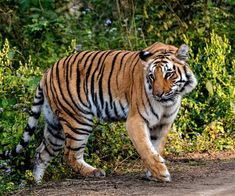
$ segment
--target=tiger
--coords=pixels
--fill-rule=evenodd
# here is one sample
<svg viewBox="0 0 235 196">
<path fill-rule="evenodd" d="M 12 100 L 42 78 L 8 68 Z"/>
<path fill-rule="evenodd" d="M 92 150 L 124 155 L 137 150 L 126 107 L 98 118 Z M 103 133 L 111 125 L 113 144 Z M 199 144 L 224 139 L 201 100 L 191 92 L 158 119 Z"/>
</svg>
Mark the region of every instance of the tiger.
<svg viewBox="0 0 235 196">
<path fill-rule="evenodd" d="M 95 118 L 105 121 L 115 121 L 126 120 L 126 128 L 128 136 L 133 144 L 147 170 L 147 177 L 166 182 L 171 181 L 171 177 L 164 160 L 162 156 L 167 136 L 180 108 L 182 96 L 192 91 L 197 86 L 197 79 L 188 65 L 189 49 L 188 45 L 183 44 L 178 48 L 172 45 L 157 42 L 141 51 L 109 50 L 103 51 L 99 50 L 95 51 L 82 50 L 65 57 L 59 60 L 43 74 L 36 91 L 31 109 L 29 113 L 29 118 L 21 139 L 17 146 L 11 150 L 4 151 L 0 156 L 3 159 L 14 156 L 22 152 L 29 142 L 36 129 L 41 112 L 43 110 L 45 124 L 42 141 L 40 145 L 36 150 L 33 171 L 34 180 L 38 183 L 42 182 L 44 173 L 51 160 L 63 149 L 65 158 L 74 171 L 84 176 L 93 176 L 97 177 L 106 175 L 104 170 L 93 167 L 84 160 L 84 151 L 89 137 L 92 132 Z"/>
</svg>

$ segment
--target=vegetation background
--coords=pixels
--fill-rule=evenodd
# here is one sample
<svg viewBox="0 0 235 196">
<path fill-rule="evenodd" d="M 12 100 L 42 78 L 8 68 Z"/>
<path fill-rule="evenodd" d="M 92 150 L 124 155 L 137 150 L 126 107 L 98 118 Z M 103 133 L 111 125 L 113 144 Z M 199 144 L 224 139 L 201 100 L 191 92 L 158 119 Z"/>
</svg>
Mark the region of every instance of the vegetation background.
<svg viewBox="0 0 235 196">
<path fill-rule="evenodd" d="M 21 136 L 28 117 L 27 111 L 29 111 L 35 89 L 43 72 L 57 60 L 64 56 L 72 53 L 76 47 L 80 47 L 84 50 L 109 49 L 140 50 L 154 42 L 159 41 L 178 46 L 184 42 L 191 46 L 190 57 L 190 65 L 198 78 L 198 86 L 192 93 L 183 99 L 182 107 L 168 140 L 166 154 L 176 155 L 188 152 L 203 152 L 235 149 L 235 27 L 235 0 L 229 0 L 128 0 L 16 0 L 0 0 L 0 139 L 0 152 L 16 145 Z M 86 151 L 87 161 L 98 167 L 108 170 L 120 167 L 125 163 L 139 158 L 126 134 L 124 123 L 101 123 L 97 122 L 95 130 L 91 137 Z M 30 169 L 31 163 L 35 149 L 38 145 L 42 134 L 43 124 L 41 119 L 38 131 L 29 146 L 23 154 L 12 160 L 0 161 L 0 194 L 31 184 L 32 176 Z M 75 175 L 64 163 L 60 154 L 48 169 L 44 180 L 55 180 L 70 176 Z"/>
</svg>

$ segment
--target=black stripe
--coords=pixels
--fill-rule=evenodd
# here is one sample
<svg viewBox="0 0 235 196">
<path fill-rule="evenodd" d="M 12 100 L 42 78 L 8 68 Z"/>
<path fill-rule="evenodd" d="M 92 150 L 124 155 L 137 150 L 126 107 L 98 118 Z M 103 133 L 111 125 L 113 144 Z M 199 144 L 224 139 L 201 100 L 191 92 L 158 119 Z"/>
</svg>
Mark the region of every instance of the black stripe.
<svg viewBox="0 0 235 196">
<path fill-rule="evenodd" d="M 73 56 L 73 54 L 68 56 L 67 56 L 61 59 L 60 61 L 61 61 L 65 62 Z M 62 67 L 63 67 L 64 70 L 66 68 L 64 67 L 68 64 L 63 63 Z"/>
<path fill-rule="evenodd" d="M 67 148 L 68 149 L 72 151 L 80 151 L 80 150 L 85 148 L 85 144 L 83 144 L 79 147 L 76 147 L 66 146 Z"/>
<path fill-rule="evenodd" d="M 66 136 L 66 140 L 68 138 L 69 139 L 77 141 L 83 141 L 85 139 L 78 139 L 67 133 Z"/>
<path fill-rule="evenodd" d="M 140 60 L 139 55 L 138 53 L 135 53 L 135 55 L 131 62 L 129 69 L 129 76 L 130 80 L 135 80 L 135 70 L 136 66 Z M 132 82 L 131 85 L 130 90 L 131 88 L 131 93 L 129 94 L 133 95 L 133 93 L 135 86 L 134 82 Z M 134 60 L 137 58 L 136 62 L 134 64 Z M 132 95 L 132 99 L 134 98 Z M 134 101 L 133 99 L 132 102 Z"/>
<path fill-rule="evenodd" d="M 38 92 L 39 95 L 35 95 L 34 98 L 38 99 L 42 99 L 43 97 L 43 93 L 41 96 Z"/>
<path fill-rule="evenodd" d="M 73 97 L 70 91 L 69 84 L 70 84 L 69 79 L 69 68 L 70 68 L 72 67 L 68 65 L 70 65 L 70 61 L 73 56 L 72 54 L 70 57 L 66 59 L 63 63 L 63 66 L 67 66 L 64 69 L 64 74 L 66 86 L 66 89 L 64 89 L 65 92 L 66 90 L 69 96 L 67 97 L 71 98 L 67 101 L 65 100 L 65 96 L 63 96 L 64 99 L 71 108 L 75 114 L 76 112 L 77 114 L 76 108 L 76 104 L 72 97 Z M 60 93 L 63 94 L 63 92 Z M 69 103 L 72 102 L 72 104 Z"/>
<path fill-rule="evenodd" d="M 115 116 L 118 118 L 119 116 L 117 109 L 116 104 L 117 103 L 113 102 L 113 107 Z"/>
<path fill-rule="evenodd" d="M 104 105 L 103 91 L 103 87 L 102 85 L 103 79 L 103 75 L 105 67 L 105 63 L 104 63 L 107 57 L 110 53 L 115 52 L 111 50 L 112 51 L 107 51 L 107 53 L 104 58 L 102 62 L 102 65 L 98 73 L 97 79 L 99 86 L 99 95 L 101 106 L 102 109 Z"/>
<path fill-rule="evenodd" d="M 39 119 L 40 115 L 40 112 L 38 112 L 30 111 L 29 114 L 30 116 L 36 118 L 34 119 Z"/>
<path fill-rule="evenodd" d="M 48 86 L 48 95 L 51 91 L 53 101 L 57 108 L 59 108 L 59 107 L 58 104 L 59 106 L 58 96 L 56 95 L 58 95 L 55 85 L 56 87 L 56 81 L 59 79 L 54 78 L 54 75 L 57 75 L 57 68 L 59 65 L 60 61 L 58 61 L 52 68 L 49 80 L 50 84 L 50 89 Z"/>
<path fill-rule="evenodd" d="M 93 101 L 96 107 L 97 112 L 96 113 L 98 114 L 96 114 L 98 118 L 101 118 L 102 116 L 102 112 L 99 106 L 98 102 L 98 98 L 97 95 L 98 97 L 97 93 L 93 93 L 95 94 L 91 96 L 93 97 L 91 98 L 95 99 Z"/>
<path fill-rule="evenodd" d="M 63 147 L 63 146 L 60 148 L 52 148 L 53 152 L 56 153 L 54 156 L 59 152 L 60 152 Z"/>
<path fill-rule="evenodd" d="M 43 98 L 42 100 L 41 100 L 37 102 L 33 102 L 33 106 L 38 106 L 43 104 L 44 102 Z"/>
<path fill-rule="evenodd" d="M 111 90 L 111 79 L 115 64 L 117 58 L 119 54 L 123 53 L 120 51 L 121 52 L 116 52 L 116 53 L 113 58 L 112 61 L 111 68 L 108 79 L 108 88 L 109 102 L 112 110 L 112 104 L 113 100 Z"/>
<path fill-rule="evenodd" d="M 86 79 L 84 85 L 85 83 L 86 91 L 84 92 L 88 93 L 88 87 L 87 84 L 88 86 L 88 81 L 93 64 L 94 65 L 96 65 L 96 70 L 98 66 L 99 65 L 95 64 L 97 55 L 101 54 L 100 53 L 100 51 L 97 51 L 94 55 L 91 60 L 91 62 L 87 70 L 86 71 Z"/>
<path fill-rule="evenodd" d="M 37 94 L 39 94 L 35 96 L 38 96 L 43 97 L 43 91 L 42 90 L 40 91 L 39 89 Z"/>
<path fill-rule="evenodd" d="M 45 148 L 43 149 L 52 157 L 55 155 L 51 153 L 47 147 L 49 145 L 47 144 L 45 139 L 43 139 L 42 142 L 43 143 Z M 40 152 L 39 154 L 41 154 Z"/>
<path fill-rule="evenodd" d="M 139 53 L 135 52 L 137 53 L 132 53 L 134 54 L 130 56 L 126 61 L 126 63 L 125 63 L 123 72 L 125 73 L 126 69 L 127 68 L 128 68 L 128 72 L 130 77 L 132 73 L 132 77 L 134 74 L 134 70 L 136 66 L 140 59 L 139 57 Z M 135 59 L 136 61 L 134 64 Z M 134 80 L 134 77 L 133 78 Z"/>
<path fill-rule="evenodd" d="M 186 73 L 186 66 L 182 67 L 184 68 L 184 73 L 187 79 L 187 80 L 184 84 L 182 88 L 181 88 L 179 92 L 183 92 L 184 91 L 186 86 L 189 85 L 190 81 L 189 83 L 189 77 L 191 77 L 187 74 Z M 180 74 L 180 75 L 182 79 L 182 74 Z M 178 67 L 179 72 L 180 70 Z M 180 73 L 181 73 L 182 72 L 180 72 Z"/>
<path fill-rule="evenodd" d="M 172 116 L 173 115 L 178 111 L 179 107 L 176 107 L 176 108 L 173 112 L 166 114 L 163 115 L 163 118 L 168 118 Z"/>
<path fill-rule="evenodd" d="M 164 59 L 161 60 L 161 65 L 164 66 L 163 63 L 167 64 L 169 62 Z"/>
<path fill-rule="evenodd" d="M 144 121 L 147 125 L 149 128 L 149 123 L 147 119 L 142 115 L 139 108 L 137 104 L 136 103 L 137 110 L 139 114 Z"/>
<path fill-rule="evenodd" d="M 172 102 L 175 104 L 175 97 L 171 97 L 166 99 L 161 99 L 160 101 L 161 103 Z M 169 106 L 165 106 L 168 107 L 169 109 Z M 172 105 L 171 104 L 171 106 L 172 106 Z"/>
<path fill-rule="evenodd" d="M 64 67 L 65 78 L 67 79 L 68 77 L 68 82 L 70 78 L 71 80 L 71 72 L 73 64 L 71 61 L 70 63 L 71 59 L 75 56 L 74 55 L 70 55 L 72 56 L 68 56 L 70 57 L 68 58 L 66 64 L 64 60 L 64 63 L 66 67 L 65 69 Z M 73 61 L 74 62 L 74 58 Z"/>
<path fill-rule="evenodd" d="M 58 131 L 62 129 L 61 125 L 59 124 L 53 124 L 50 122 L 45 118 L 46 122 L 49 128 L 50 127 L 52 129 L 53 129 Z"/>
<path fill-rule="evenodd" d="M 38 86 L 38 90 L 41 91 L 43 90 L 39 84 Z"/>
<path fill-rule="evenodd" d="M 46 143 L 44 143 L 45 149 L 44 147 L 45 151 L 50 155 L 48 156 L 54 157 L 55 155 L 49 151 L 49 149 L 47 147 Z"/>
<path fill-rule="evenodd" d="M 125 109 L 121 102 L 120 100 L 119 103 L 119 104 L 121 108 L 122 112 L 124 115 L 125 117 L 126 115 Z"/>
<path fill-rule="evenodd" d="M 98 69 L 103 56 L 105 55 L 107 51 L 103 51 L 103 53 L 99 58 L 98 56 L 98 61 L 96 65 L 96 67 L 91 76 L 91 94 L 92 100 L 94 103 L 97 109 L 97 116 L 99 117 L 103 116 L 101 114 L 101 108 L 99 107 L 98 100 L 97 92 L 96 94 L 95 91 L 94 85 L 95 83 L 94 77 L 97 72 Z"/>
<path fill-rule="evenodd" d="M 54 137 L 59 140 L 65 141 L 64 140 L 66 139 L 61 136 L 61 135 L 54 133 L 52 129 L 48 127 L 47 126 L 47 131 Z"/>
<path fill-rule="evenodd" d="M 58 96 L 55 96 L 55 91 L 53 83 L 54 79 L 53 74 L 53 72 L 56 66 L 58 66 L 58 61 L 56 65 L 55 63 L 54 65 L 51 69 L 50 75 L 48 75 L 48 72 L 45 77 L 45 81 L 47 81 L 48 78 L 46 77 L 49 77 L 49 85 L 48 82 L 45 82 L 46 89 L 48 96 L 48 101 L 50 105 L 51 100 L 50 100 L 51 98 L 58 108 L 56 98 Z M 51 93 L 51 97 L 50 95 L 49 93 Z"/>
<path fill-rule="evenodd" d="M 111 117 L 109 113 L 109 106 L 107 101 L 105 101 L 105 113 L 108 119 L 111 119 Z"/>
<path fill-rule="evenodd" d="M 77 118 L 76 119 L 76 115 L 71 112 L 65 107 L 63 106 L 59 99 L 58 100 L 58 101 L 60 105 L 61 108 L 62 106 L 63 111 L 65 111 L 70 117 L 72 119 L 75 121 L 76 121 L 76 123 L 86 126 L 88 126 L 92 127 L 92 125 L 86 123 L 81 121 Z"/>
<path fill-rule="evenodd" d="M 56 144 L 53 142 L 48 138 L 48 140 L 50 144 L 50 148 L 53 152 L 52 154 L 48 148 L 48 145 L 45 139 L 43 139 L 43 143 L 45 147 L 46 152 L 52 157 L 56 155 L 60 150 L 61 152 L 61 148 L 62 149 L 64 145 L 60 145 Z M 53 148 L 54 145 L 55 148 Z M 56 148 L 57 147 L 59 148 Z"/>
<path fill-rule="evenodd" d="M 52 140 L 48 137 L 47 139 L 51 145 L 58 147 L 60 147 L 60 150 L 63 146 L 63 143 L 62 145 L 60 144 L 59 144 L 52 142 Z"/>
<path fill-rule="evenodd" d="M 24 149 L 29 143 L 29 141 L 24 141 L 24 139 L 21 139 L 19 143 Z"/>
<path fill-rule="evenodd" d="M 85 57 L 87 55 L 91 52 L 87 51 L 86 51 L 78 62 L 77 65 L 77 75 L 75 76 L 78 76 L 74 78 L 76 79 L 77 96 L 79 100 L 79 101 L 84 107 L 89 108 L 89 105 L 85 105 L 87 104 L 83 102 L 80 91 L 81 88 L 80 85 L 81 84 L 80 77 L 79 65 L 81 62 Z"/>
<path fill-rule="evenodd" d="M 144 102 L 145 98 L 147 100 L 146 96 L 148 96 L 146 92 L 145 89 L 146 88 L 141 88 L 141 95 L 140 99 L 141 97 L 141 102 L 147 115 L 149 115 L 148 110 L 146 107 L 146 103 Z M 143 92 L 144 90 L 145 92 Z"/>
<path fill-rule="evenodd" d="M 158 120 L 159 118 L 158 114 L 154 111 L 154 110 L 152 106 L 148 96 L 146 90 L 144 90 L 146 98 L 147 98 L 147 101 L 151 112 Z"/>
<path fill-rule="evenodd" d="M 68 124 L 70 123 L 68 123 L 63 119 L 61 117 L 60 121 L 64 121 L 65 123 L 64 124 L 73 132 L 80 135 L 91 135 L 89 134 L 93 131 L 92 130 L 88 130 L 83 128 L 74 128 L 70 125 Z"/>
<path fill-rule="evenodd" d="M 159 138 L 157 136 L 151 135 L 150 134 L 150 139 L 153 140 L 157 140 Z"/>
<path fill-rule="evenodd" d="M 31 137 L 36 129 L 36 127 L 34 127 L 30 128 L 29 124 L 27 124 L 24 130 L 24 132 L 28 132 Z"/>
<path fill-rule="evenodd" d="M 80 135 L 91 135 L 89 134 L 93 131 L 91 130 L 92 131 L 85 129 L 78 128 L 76 129 L 72 129 L 73 132 Z"/>
<path fill-rule="evenodd" d="M 166 124 L 158 124 L 150 128 L 151 132 L 153 130 L 162 131 L 164 126 L 168 125 Z"/>
<path fill-rule="evenodd" d="M 90 66 L 90 70 L 91 68 L 92 62 L 94 57 L 92 57 L 93 54 L 97 55 L 99 52 L 100 51 L 96 52 L 98 51 L 94 52 L 91 52 L 89 56 L 88 56 L 83 64 L 85 69 L 86 65 L 87 67 L 88 62 L 90 59 L 91 57 L 91 64 L 89 65 L 88 70 Z M 84 92 L 87 97 L 87 101 L 88 99 L 88 95 L 87 82 L 87 78 L 86 78 L 88 74 L 86 73 L 86 75 L 84 76 L 86 76 L 83 81 L 83 88 Z M 87 72 L 87 68 L 86 71 L 85 72 Z M 90 106 L 90 103 L 89 104 Z"/>
<path fill-rule="evenodd" d="M 81 53 L 81 51 L 79 52 L 74 55 L 72 56 L 74 56 L 73 61 L 70 63 L 71 68 L 73 66 L 75 62 L 77 59 L 77 58 Z M 72 68 L 71 69 L 70 67 L 70 72 L 69 77 L 72 78 Z"/>
<path fill-rule="evenodd" d="M 120 74 L 121 68 L 123 67 L 123 63 L 124 59 L 126 56 L 127 55 L 131 53 L 128 51 L 126 53 L 122 55 L 120 62 L 119 68 L 116 75 L 116 82 L 117 88 L 119 91 L 118 78 Z"/>
<path fill-rule="evenodd" d="M 179 67 L 177 67 L 177 70 L 179 74 L 180 78 L 180 81 L 182 79 L 182 75 L 181 71 Z"/>
</svg>

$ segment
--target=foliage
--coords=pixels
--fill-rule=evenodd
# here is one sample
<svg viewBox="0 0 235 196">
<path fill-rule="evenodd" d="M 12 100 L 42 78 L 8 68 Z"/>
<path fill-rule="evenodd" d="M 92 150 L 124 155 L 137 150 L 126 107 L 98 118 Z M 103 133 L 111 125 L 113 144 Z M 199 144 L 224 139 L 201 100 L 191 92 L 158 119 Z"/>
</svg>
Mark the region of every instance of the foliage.
<svg viewBox="0 0 235 196">
<path fill-rule="evenodd" d="M 189 63 L 198 78 L 198 86 L 190 95 L 183 99 L 182 106 L 167 143 L 167 153 L 200 152 L 212 150 L 235 149 L 235 76 L 234 72 L 235 66 L 234 54 L 235 42 L 235 28 L 234 17 L 235 5 L 232 0 L 210 1 L 199 0 L 194 2 L 187 0 L 157 1 L 150 0 L 146 1 L 135 0 L 80 0 L 76 1 L 62 0 L 55 1 L 51 0 L 40 1 L 36 0 L 0 0 L 0 138 L 0 151 L 11 148 L 16 145 L 20 138 L 28 117 L 27 112 L 31 104 L 33 95 L 36 87 L 44 70 L 61 57 L 70 53 L 78 45 L 82 45 L 82 50 L 126 49 L 131 50 L 139 50 L 156 41 L 160 41 L 171 44 L 178 45 L 184 42 L 191 46 L 191 59 Z M 96 166 L 109 170 L 124 160 L 137 159 L 138 156 L 129 139 L 122 123 L 102 123 L 96 122 L 96 127 L 90 138 L 86 152 L 86 160 Z M 0 161 L 0 168 L 3 173 L 0 177 L 0 195 L 4 192 L 30 184 L 32 180 L 32 174 L 29 169 L 31 164 L 28 160 L 32 159 L 36 147 L 40 141 L 33 139 L 24 154 L 8 162 Z M 47 169 L 45 180 L 54 180 L 74 175 L 70 168 L 63 162 L 63 158 L 60 154 Z M 43 122 L 40 126 L 36 137 L 41 138 Z"/>
<path fill-rule="evenodd" d="M 197 76 L 199 82 L 196 90 L 188 98 L 183 100 L 182 105 L 176 125 L 175 129 L 177 129 L 178 133 L 174 132 L 170 140 L 174 147 L 170 147 L 170 152 L 190 151 L 188 152 L 197 151 L 202 152 L 210 150 L 219 150 L 234 149 L 235 145 L 234 135 L 235 127 L 235 110 L 234 106 L 235 102 L 235 76 L 234 71 L 235 67 L 234 60 L 228 58 L 229 54 L 231 51 L 231 47 L 226 37 L 223 38 L 212 32 L 209 38 L 204 38 L 204 47 L 200 49 L 198 53 L 192 61 L 190 62 Z"/>
<path fill-rule="evenodd" d="M 21 113 L 19 115 L 19 111 L 26 110 L 31 101 L 24 98 L 26 97 L 32 97 L 32 93 L 34 93 L 37 84 L 41 76 L 41 72 L 38 67 L 33 67 L 31 57 L 29 57 L 28 62 L 23 65 L 20 61 L 18 69 L 14 68 L 14 64 L 12 63 L 14 58 L 15 49 L 12 50 L 10 49 L 8 40 L 6 40 L 2 50 L 0 53 L 0 106 L 1 110 L 0 115 L 1 120 L 0 125 L 0 129 L 5 129 L 11 132 L 1 132 L 2 144 L 7 143 L 12 143 L 12 137 L 21 135 L 19 131 L 25 126 L 21 123 L 25 122 L 25 115 Z"/>
<path fill-rule="evenodd" d="M 0 131 L 1 143 L 0 141 L 2 147 L 9 145 L 11 148 L 17 144 L 22 134 L 23 129 L 26 123 L 26 118 L 27 116 L 25 112 L 30 104 L 28 97 L 32 97 L 32 95 L 39 80 L 41 75 L 41 71 L 37 68 L 33 67 L 32 62 L 30 56 L 27 63 L 23 64 L 19 61 L 19 67 L 15 68 L 13 63 L 14 61 L 15 53 L 17 52 L 15 48 L 11 49 L 8 40 L 6 40 L 0 53 L 0 120 Z M 1 183 L 0 188 L 0 195 L 2 189 L 5 190 L 10 191 L 19 186 L 16 179 L 21 179 L 23 179 L 19 181 L 24 184 L 24 177 L 22 178 L 22 173 L 29 165 L 22 156 L 17 159 L 12 161 L 12 167 L 3 166 L 7 163 L 2 161 L 2 167 L 6 169 L 6 175 L 1 175 L 0 180 L 5 183 Z M 29 154 L 24 158 L 29 158 Z M 31 147 L 28 148 L 32 151 Z"/>
</svg>

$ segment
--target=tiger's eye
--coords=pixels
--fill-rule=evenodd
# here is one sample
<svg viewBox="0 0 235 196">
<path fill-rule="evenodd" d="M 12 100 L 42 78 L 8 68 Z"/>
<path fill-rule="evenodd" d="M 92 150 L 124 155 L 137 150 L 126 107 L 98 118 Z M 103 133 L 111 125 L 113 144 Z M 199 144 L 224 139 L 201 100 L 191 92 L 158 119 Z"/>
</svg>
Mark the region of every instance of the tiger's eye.
<svg viewBox="0 0 235 196">
<path fill-rule="evenodd" d="M 151 72 L 148 76 L 148 77 L 150 80 L 154 80 L 154 76 Z"/>
<path fill-rule="evenodd" d="M 165 78 L 167 78 L 171 77 L 174 73 L 175 72 L 168 72 L 165 74 Z"/>
</svg>

